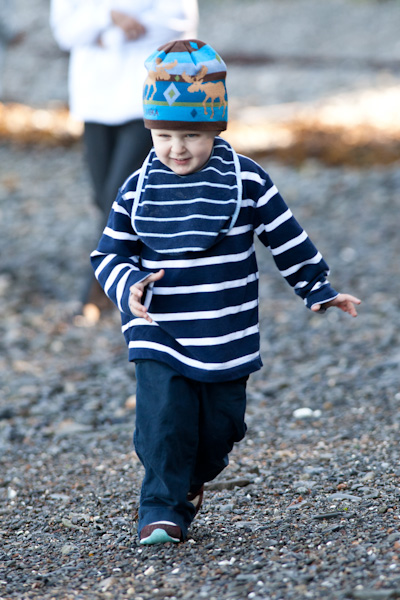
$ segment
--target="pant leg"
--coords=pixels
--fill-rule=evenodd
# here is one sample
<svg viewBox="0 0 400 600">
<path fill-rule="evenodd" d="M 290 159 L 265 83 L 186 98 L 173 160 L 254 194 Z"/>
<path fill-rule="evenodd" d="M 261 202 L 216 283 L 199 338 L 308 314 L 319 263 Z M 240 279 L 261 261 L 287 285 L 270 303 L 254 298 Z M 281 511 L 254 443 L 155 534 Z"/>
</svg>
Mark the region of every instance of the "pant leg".
<svg viewBox="0 0 400 600">
<path fill-rule="evenodd" d="M 135 449 L 145 469 L 145 474 L 142 486 L 140 502 L 138 533 L 146 525 L 155 521 L 164 520 L 172 521 L 181 527 L 183 537 L 186 538 L 188 528 L 194 516 L 194 507 L 187 499 L 198 450 L 199 412 L 199 397 L 196 383 L 183 377 L 165 364 L 149 360 L 137 361 L 136 368 L 137 390 L 136 425 L 134 437 Z"/>
<path fill-rule="evenodd" d="M 106 183 L 109 166 L 112 160 L 114 148 L 114 128 L 100 123 L 85 122 L 84 127 L 84 134 L 85 156 L 87 163 L 94 193 L 94 202 L 103 214 L 104 211 L 103 200 L 103 191 Z"/>
<path fill-rule="evenodd" d="M 118 190 L 127 177 L 141 166 L 152 146 L 151 135 L 141 119 L 131 121 L 121 125 L 111 126 L 98 123 L 85 122 L 84 138 L 86 157 L 94 191 L 94 201 L 101 212 L 98 237 L 99 239 L 107 223 L 112 204 L 116 198 Z M 88 275 L 82 295 L 82 303 L 93 302 L 98 305 L 105 303 L 100 300 L 103 295 L 95 278 L 90 266 L 88 264 Z"/>
<path fill-rule="evenodd" d="M 91 180 L 93 193 L 93 200 L 99 211 L 99 218 L 97 240 L 99 239 L 104 227 L 104 210 L 102 196 L 102 192 L 104 188 L 108 169 L 111 159 L 114 145 L 113 140 L 113 128 L 100 123 L 85 122 L 84 127 L 84 138 L 85 156 Z M 81 299 L 83 305 L 89 303 L 93 303 L 97 305 L 104 303 L 107 299 L 103 291 L 96 280 L 92 269 L 88 259 L 86 274 L 85 272 L 84 277 L 85 281 L 83 286 Z"/>
<path fill-rule="evenodd" d="M 191 490 L 195 492 L 204 482 L 211 481 L 229 464 L 228 456 L 234 444 L 244 438 L 246 431 L 245 417 L 246 403 L 246 387 L 248 376 L 241 379 L 227 382 L 201 384 L 201 397 L 199 423 L 199 442 L 195 468 L 192 475 Z"/>
<path fill-rule="evenodd" d="M 138 170 L 152 147 L 151 133 L 145 128 L 142 119 L 136 119 L 120 125 L 106 125 L 98 123 L 85 122 L 84 137 L 86 157 L 95 194 L 95 202 L 102 212 L 105 226 L 113 201 L 116 197 L 119 188 L 129 175 Z"/>
<path fill-rule="evenodd" d="M 4 71 L 5 61 L 6 45 L 0 38 L 0 101 L 4 100 L 3 99 L 3 81 Z"/>
<path fill-rule="evenodd" d="M 141 167 L 152 146 L 152 141 L 150 131 L 144 127 L 142 119 L 132 121 L 114 127 L 113 151 L 107 169 L 107 176 L 105 181 L 101 200 L 103 208 L 104 226 L 105 226 L 113 203 L 116 197 L 118 190 L 126 179 L 134 172 Z"/>
</svg>

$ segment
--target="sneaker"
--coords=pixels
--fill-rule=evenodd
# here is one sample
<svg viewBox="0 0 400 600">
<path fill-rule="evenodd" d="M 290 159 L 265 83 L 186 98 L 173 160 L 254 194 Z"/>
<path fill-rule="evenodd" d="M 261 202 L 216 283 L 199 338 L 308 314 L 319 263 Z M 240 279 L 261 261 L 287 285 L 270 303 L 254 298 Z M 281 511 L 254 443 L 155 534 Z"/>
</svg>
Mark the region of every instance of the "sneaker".
<svg viewBox="0 0 400 600">
<path fill-rule="evenodd" d="M 204 485 L 202 485 L 199 489 L 194 492 L 189 492 L 187 496 L 187 500 L 193 504 L 195 508 L 195 517 L 199 511 L 202 504 L 203 498 L 204 489 Z"/>
<path fill-rule="evenodd" d="M 159 544 L 171 542 L 178 543 L 182 541 L 182 533 L 179 526 L 172 522 L 166 521 L 158 521 L 160 522 L 155 522 L 143 527 L 140 534 L 140 544 L 145 545 Z"/>
</svg>

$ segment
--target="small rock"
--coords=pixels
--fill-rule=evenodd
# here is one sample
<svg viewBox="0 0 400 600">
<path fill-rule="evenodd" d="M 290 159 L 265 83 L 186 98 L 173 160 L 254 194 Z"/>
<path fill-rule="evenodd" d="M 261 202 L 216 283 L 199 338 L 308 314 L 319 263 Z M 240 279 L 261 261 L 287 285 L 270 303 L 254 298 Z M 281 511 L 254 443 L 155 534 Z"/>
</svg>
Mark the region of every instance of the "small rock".
<svg viewBox="0 0 400 600">
<path fill-rule="evenodd" d="M 59 424 L 56 429 L 55 433 L 58 438 L 63 437 L 67 437 L 71 435 L 85 433 L 92 431 L 92 427 L 90 426 L 75 422 L 69 419 L 67 419 Z"/>
<path fill-rule="evenodd" d="M 7 490 L 7 496 L 9 500 L 11 500 L 15 499 L 18 493 L 14 488 L 8 487 Z"/>
<path fill-rule="evenodd" d="M 115 578 L 111 576 L 110 577 L 103 579 L 99 584 L 99 588 L 102 593 L 107 592 L 114 583 L 115 582 Z"/>
<path fill-rule="evenodd" d="M 355 502 L 359 502 L 363 499 L 361 497 L 350 494 L 339 492 L 333 494 L 329 497 L 332 499 L 341 500 L 349 500 Z"/>
<path fill-rule="evenodd" d="M 226 504 L 220 505 L 219 510 L 224 513 L 229 512 L 230 512 L 234 509 L 235 505 L 232 503 L 228 504 Z"/>
<path fill-rule="evenodd" d="M 320 410 L 311 410 L 313 409 L 306 407 L 302 407 L 304 408 L 299 408 L 293 411 L 293 417 L 297 419 L 319 418 L 322 414 Z"/>
<path fill-rule="evenodd" d="M 69 497 L 68 495 L 55 493 L 56 494 L 49 494 L 49 496 L 48 497 L 53 500 L 56 500 L 62 502 L 69 502 L 71 499 L 70 495 Z"/>
<path fill-rule="evenodd" d="M 390 600 L 400 598 L 400 590 L 373 590 L 363 589 L 361 590 L 355 590 L 351 593 L 353 598 L 356 600 Z"/>
<path fill-rule="evenodd" d="M 78 547 L 72 544 L 64 544 L 61 550 L 62 555 L 67 556 L 73 553 L 78 551 Z"/>
<path fill-rule="evenodd" d="M 130 395 L 125 402 L 125 408 L 130 410 L 134 410 L 136 407 L 136 395 Z"/>
<path fill-rule="evenodd" d="M 375 479 L 376 475 L 377 474 L 373 471 L 368 471 L 361 479 L 361 481 L 365 482 L 372 481 Z"/>
<path fill-rule="evenodd" d="M 306 500 L 302 500 L 302 501 L 291 504 L 287 507 L 287 510 L 293 511 L 299 508 L 302 508 L 308 505 L 310 503 Z"/>
<path fill-rule="evenodd" d="M 245 478 L 236 478 L 238 479 L 216 481 L 206 484 L 205 488 L 209 490 L 232 490 L 236 487 L 245 487 L 253 483 L 252 480 Z"/>
<path fill-rule="evenodd" d="M 342 518 L 344 515 L 342 511 L 337 511 L 335 512 L 329 512 L 317 514 L 312 516 L 313 519 L 318 520 L 331 519 L 338 518 Z"/>
</svg>

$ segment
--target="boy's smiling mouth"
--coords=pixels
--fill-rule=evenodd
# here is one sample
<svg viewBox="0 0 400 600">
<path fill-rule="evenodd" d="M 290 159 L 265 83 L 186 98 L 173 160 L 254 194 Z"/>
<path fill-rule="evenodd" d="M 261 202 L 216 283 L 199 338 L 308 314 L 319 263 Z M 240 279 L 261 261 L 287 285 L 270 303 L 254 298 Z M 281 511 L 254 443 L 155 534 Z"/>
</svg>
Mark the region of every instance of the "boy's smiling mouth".
<svg viewBox="0 0 400 600">
<path fill-rule="evenodd" d="M 183 167 L 189 164 L 190 164 L 191 158 L 192 157 L 188 157 L 184 158 L 171 158 L 171 160 L 176 166 L 177 167 Z"/>
<path fill-rule="evenodd" d="M 175 130 L 151 129 L 154 147 L 158 158 L 161 162 L 181 176 L 186 175 L 199 170 L 206 164 L 212 154 L 215 138 L 218 133 L 217 131 L 205 131 Z"/>
</svg>

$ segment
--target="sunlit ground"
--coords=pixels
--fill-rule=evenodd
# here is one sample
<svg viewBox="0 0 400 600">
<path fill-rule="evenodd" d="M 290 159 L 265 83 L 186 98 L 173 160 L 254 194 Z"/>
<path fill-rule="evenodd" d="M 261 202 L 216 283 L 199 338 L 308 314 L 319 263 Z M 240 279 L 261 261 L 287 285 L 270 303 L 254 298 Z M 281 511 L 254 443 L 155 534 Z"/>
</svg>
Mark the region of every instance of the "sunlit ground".
<svg viewBox="0 0 400 600">
<path fill-rule="evenodd" d="M 309 156 L 330 164 L 388 164 L 400 159 L 400 85 L 378 89 L 366 89 L 361 91 L 338 94 L 314 103 L 285 104 L 269 107 L 255 107 L 243 108 L 233 117 L 227 136 L 236 149 L 240 152 L 251 154 L 271 154 L 289 162 L 300 162 Z"/>
<path fill-rule="evenodd" d="M 70 144 L 76 142 L 82 134 L 83 129 L 82 124 L 72 119 L 67 108 L 56 108 L 36 109 L 26 105 L 14 103 L 8 104 L 4 104 L 0 103 L 0 140 L 12 141 L 17 143 L 26 144 L 39 143 L 50 144 Z"/>
<path fill-rule="evenodd" d="M 231 107 L 230 124 L 225 136 L 233 145 L 237 151 L 251 156 L 270 155 L 290 163 L 298 163 L 309 157 L 317 158 L 328 164 L 348 164 L 352 165 L 389 164 L 400 159 L 400 86 L 390 86 L 377 89 L 369 89 L 330 96 L 314 103 L 295 103 L 264 107 Z M 82 124 L 73 120 L 66 107 L 37 109 L 21 104 L 0 104 L 0 139 L 26 144 L 66 145 L 76 143 L 82 135 Z"/>
</svg>

